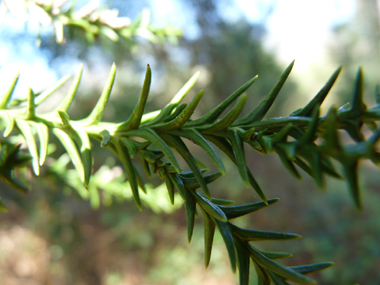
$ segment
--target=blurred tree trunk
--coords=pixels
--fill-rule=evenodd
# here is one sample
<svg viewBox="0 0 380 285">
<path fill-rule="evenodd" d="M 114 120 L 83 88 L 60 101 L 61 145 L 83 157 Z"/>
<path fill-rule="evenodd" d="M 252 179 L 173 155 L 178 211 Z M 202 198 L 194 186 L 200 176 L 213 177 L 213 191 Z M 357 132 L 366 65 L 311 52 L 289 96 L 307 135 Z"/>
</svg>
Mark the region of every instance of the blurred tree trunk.
<svg viewBox="0 0 380 285">
<path fill-rule="evenodd" d="M 358 0 L 354 17 L 348 22 L 335 27 L 333 37 L 331 43 L 331 51 L 332 61 L 339 65 L 343 64 L 345 70 L 341 77 L 345 77 L 340 80 L 347 82 L 344 86 L 339 86 L 339 97 L 343 101 L 338 104 L 343 104 L 351 99 L 352 86 L 358 66 L 362 66 L 364 70 L 366 81 L 365 94 L 369 94 L 369 104 L 374 103 L 373 97 L 375 85 L 379 83 L 380 75 L 380 0 Z"/>
</svg>

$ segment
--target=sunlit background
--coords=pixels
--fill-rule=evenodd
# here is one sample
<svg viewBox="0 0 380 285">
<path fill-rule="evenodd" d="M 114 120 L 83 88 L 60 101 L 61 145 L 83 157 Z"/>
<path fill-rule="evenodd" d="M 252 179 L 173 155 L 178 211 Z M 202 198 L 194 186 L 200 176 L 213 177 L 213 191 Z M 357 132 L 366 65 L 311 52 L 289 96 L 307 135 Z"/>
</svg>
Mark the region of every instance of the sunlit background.
<svg viewBox="0 0 380 285">
<path fill-rule="evenodd" d="M 69 112 L 71 119 L 79 119 L 90 113 L 105 83 L 111 64 L 115 61 L 118 67 L 115 87 L 104 117 L 108 122 L 125 120 L 134 106 L 142 84 L 146 63 L 151 64 L 153 75 L 151 93 L 147 108 L 151 111 L 163 107 L 186 81 L 198 70 L 202 72 L 193 92 L 205 89 L 204 102 L 193 116 L 198 116 L 213 107 L 249 79 L 258 74 L 260 79 L 249 89 L 247 112 L 270 91 L 281 73 L 292 60 L 296 60 L 293 71 L 269 116 L 285 116 L 305 105 L 318 91 L 340 65 L 344 65 L 343 71 L 324 107 L 325 112 L 330 104 L 344 105 L 350 98 L 356 71 L 360 65 L 364 70 L 366 102 L 374 103 L 375 87 L 380 81 L 380 1 L 376 0 L 268 0 L 246 1 L 242 0 L 140 1 L 104 0 L 99 3 L 119 11 L 120 16 L 136 18 L 143 9 L 149 9 L 152 23 L 159 27 L 169 24 L 182 29 L 183 37 L 176 43 L 153 44 L 141 38 L 132 50 L 123 40 L 116 43 L 103 39 L 91 46 L 79 38 L 68 39 L 65 45 L 55 43 L 53 27 L 42 27 L 40 47 L 36 46 L 38 23 L 32 12 L 28 17 L 0 13 L 0 93 L 5 93 L 8 81 L 19 71 L 21 75 L 14 97 L 25 97 L 28 86 L 38 94 L 66 74 L 74 75 L 81 62 L 85 66 L 78 97 Z M 238 278 L 230 270 L 227 254 L 221 237 L 217 234 L 209 268 L 204 269 L 203 222 L 198 218 L 192 243 L 188 244 L 186 234 L 186 218 L 183 206 L 179 203 L 174 207 L 164 201 L 158 209 L 146 204 L 142 213 L 138 211 L 133 201 L 114 202 L 95 210 L 72 189 L 49 178 L 46 170 L 41 177 L 32 179 L 32 191 L 27 197 L 13 193 L 1 184 L 1 194 L 10 209 L 7 214 L 0 214 L 0 284 L 186 284 L 238 284 Z M 287 266 L 327 261 L 334 261 L 336 266 L 312 276 L 321 284 L 380 284 L 380 247 L 379 170 L 368 163 L 361 164 L 361 184 L 365 209 L 361 214 L 354 209 L 344 182 L 329 179 L 325 191 L 317 189 L 313 180 L 305 175 L 303 181 L 297 181 L 284 169 L 278 158 L 248 152 L 247 159 L 250 167 L 269 198 L 280 197 L 280 202 L 241 221 L 243 226 L 261 230 L 292 232 L 303 235 L 303 240 L 281 242 L 262 242 L 257 245 L 264 249 L 290 252 L 295 256 L 282 262 Z M 260 199 L 239 181 L 234 166 L 226 163 L 227 177 L 220 178 L 211 186 L 214 196 L 236 200 L 239 204 Z M 99 148 L 95 158 L 95 171 L 105 162 L 111 167 L 117 163 Z M 41 110 L 48 110 L 57 105 L 69 86 L 65 86 Z M 151 187 L 155 198 L 167 195 L 159 180 L 153 180 Z M 90 2 L 78 0 L 76 4 L 78 9 Z M 256 284 L 253 270 L 250 284 Z"/>
</svg>

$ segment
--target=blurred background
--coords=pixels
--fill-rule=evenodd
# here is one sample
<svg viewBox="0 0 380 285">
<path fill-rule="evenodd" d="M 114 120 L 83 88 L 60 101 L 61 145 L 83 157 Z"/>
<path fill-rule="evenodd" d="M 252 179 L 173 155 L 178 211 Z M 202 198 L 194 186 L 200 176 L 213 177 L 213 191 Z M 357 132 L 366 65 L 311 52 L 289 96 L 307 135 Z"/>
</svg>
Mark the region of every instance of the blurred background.
<svg viewBox="0 0 380 285">
<path fill-rule="evenodd" d="M 138 37 L 134 43 L 122 40 L 115 42 L 103 37 L 90 45 L 79 33 L 70 35 L 65 44 L 57 44 L 53 28 L 48 25 L 41 30 L 40 46 L 35 45 L 38 34 L 38 19 L 8 14 L 2 15 L 0 29 L 0 80 L 7 83 L 17 70 L 21 75 L 15 96 L 25 96 L 26 88 L 31 86 L 36 93 L 41 92 L 66 74 L 75 75 L 80 63 L 84 64 L 83 78 L 75 101 L 69 112 L 70 118 L 79 119 L 90 113 L 100 94 L 113 61 L 118 67 L 114 89 L 104 117 L 105 121 L 118 122 L 128 118 L 140 92 L 147 62 L 152 67 L 153 79 L 147 112 L 162 108 L 190 77 L 198 70 L 201 74 L 189 97 L 202 88 L 206 93 L 194 117 L 205 113 L 256 74 L 260 77 L 248 91 L 247 113 L 268 93 L 288 64 L 296 58 L 293 71 L 268 116 L 286 116 L 307 103 L 319 90 L 335 70 L 343 63 L 344 69 L 325 104 L 324 112 L 332 103 L 339 107 L 349 101 L 357 68 L 362 65 L 365 76 L 365 100 L 370 106 L 374 103 L 375 85 L 380 82 L 380 0 L 287 0 L 259 0 L 255 1 L 233 0 L 192 0 L 133 1 L 103 0 L 99 5 L 119 10 L 119 16 L 135 19 L 143 11 L 149 11 L 151 23 L 155 26 L 181 28 L 183 36 L 159 43 Z M 28 179 L 32 190 L 27 196 L 11 191 L 6 184 L 0 184 L 1 194 L 9 209 L 8 213 L 0 213 L 0 283 L 5 284 L 219 284 L 238 284 L 238 277 L 231 272 L 226 251 L 221 236 L 216 234 L 210 267 L 204 269 L 203 220 L 198 218 L 192 243 L 188 244 L 186 236 L 186 218 L 183 204 L 170 205 L 160 180 L 148 180 L 151 198 L 144 199 L 144 209 L 140 213 L 128 193 L 112 199 L 102 192 L 103 203 L 98 204 L 72 186 L 69 174 L 59 173 L 57 164 L 65 165 L 63 151 L 57 146 L 40 177 Z M 302 181 L 296 181 L 284 168 L 275 155 L 264 156 L 247 150 L 248 164 L 269 198 L 281 198 L 280 202 L 243 219 L 240 225 L 254 229 L 300 233 L 304 239 L 284 242 L 261 242 L 256 245 L 263 249 L 292 252 L 293 257 L 282 262 L 286 265 L 299 265 L 333 260 L 335 266 L 312 276 L 321 284 L 380 284 L 380 246 L 379 169 L 366 161 L 360 165 L 360 181 L 365 209 L 358 214 L 349 198 L 345 182 L 327 179 L 325 190 L 317 189 L 313 180 L 304 174 Z M 259 201 L 259 197 L 239 181 L 236 169 L 226 161 L 227 175 L 219 179 L 210 186 L 213 196 L 234 200 L 239 204 Z M 105 188 L 121 188 L 122 178 L 113 183 L 108 178 L 121 176 L 118 162 L 99 147 L 95 153 L 94 172 L 100 171 L 97 178 L 107 177 Z M 69 87 L 67 82 L 49 102 L 40 107 L 41 113 L 56 106 Z M 79 9 L 91 1 L 77 0 L 75 8 Z M 2 84 L 0 90 L 3 94 L 8 84 Z M 252 270 L 251 284 L 257 284 Z M 197 148 L 193 152 L 203 155 Z"/>
</svg>

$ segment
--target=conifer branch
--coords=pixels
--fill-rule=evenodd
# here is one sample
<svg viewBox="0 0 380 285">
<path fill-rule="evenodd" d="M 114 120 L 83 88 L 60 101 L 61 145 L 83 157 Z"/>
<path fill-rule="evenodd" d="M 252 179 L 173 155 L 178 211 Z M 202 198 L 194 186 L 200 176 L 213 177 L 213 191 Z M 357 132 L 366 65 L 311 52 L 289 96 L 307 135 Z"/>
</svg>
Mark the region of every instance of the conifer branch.
<svg viewBox="0 0 380 285">
<path fill-rule="evenodd" d="M 319 187 L 323 187 L 325 175 L 341 178 L 332 161 L 338 161 L 342 166 L 350 194 L 357 208 L 362 209 L 357 171 L 358 163 L 364 159 L 369 159 L 376 164 L 380 162 L 380 154 L 376 148 L 380 135 L 377 123 L 380 119 L 380 109 L 378 105 L 368 109 L 363 100 L 363 77 L 360 68 L 354 86 L 353 97 L 348 108 L 331 108 L 326 116 L 320 116 L 319 109 L 336 80 L 341 68 L 336 71 L 317 95 L 304 107 L 285 117 L 264 119 L 286 80 L 293 66 L 292 62 L 267 97 L 250 113 L 241 119 L 237 119 L 248 98 L 245 93 L 257 78 L 250 80 L 219 105 L 200 118 L 194 120 L 191 115 L 202 97 L 203 92 L 198 93 L 188 106 L 179 103 L 194 84 L 197 76 L 193 77 L 171 102 L 160 111 L 149 114 L 143 114 L 149 92 L 152 74 L 148 64 L 140 99 L 128 120 L 119 124 L 102 121 L 102 115 L 111 92 L 117 66 L 112 67 L 106 86 L 98 102 L 89 116 L 82 120 L 71 120 L 67 114 L 79 83 L 82 70 L 78 72 L 68 94 L 54 113 L 36 114 L 35 109 L 42 101 L 31 92 L 26 103 L 10 99 L 18 79 L 11 81 L 11 87 L 0 100 L 1 127 L 6 138 L 21 134 L 29 149 L 29 155 L 20 151 L 20 145 L 1 140 L 0 159 L 0 177 L 24 193 L 28 188 L 14 176 L 14 170 L 31 162 L 36 176 L 48 153 L 49 131 L 53 133 L 63 145 L 78 174 L 81 183 L 73 185 L 85 198 L 92 194 L 91 203 L 99 206 L 99 197 L 93 194 L 98 192 L 92 184 L 92 160 L 90 140 L 95 140 L 118 157 L 124 169 L 128 183 L 123 191 L 130 190 L 138 208 L 142 210 L 143 202 L 139 194 L 146 191 L 144 180 L 135 166 L 137 156 L 148 178 L 157 175 L 164 181 L 172 205 L 180 198 L 185 206 L 188 225 L 188 241 L 192 239 L 197 204 L 203 214 L 205 231 L 205 266 L 209 264 L 215 230 L 219 230 L 225 243 L 232 270 L 239 269 L 240 285 L 248 284 L 250 265 L 253 264 L 261 284 L 287 284 L 285 279 L 301 284 L 312 284 L 316 282 L 303 274 L 328 268 L 333 263 L 324 263 L 292 267 L 286 267 L 274 260 L 292 256 L 288 253 L 261 251 L 252 244 L 260 240 L 281 240 L 298 239 L 300 235 L 240 228 L 230 221 L 267 207 L 279 200 L 267 198 L 246 163 L 244 147 L 248 146 L 262 154 L 277 153 L 286 169 L 297 178 L 300 178 L 299 168 L 313 177 Z M 231 202 L 214 198 L 210 184 L 221 176 L 225 171 L 223 163 L 213 145 L 225 153 L 238 168 L 242 181 L 257 192 L 263 201 L 239 206 L 230 206 Z M 221 172 L 208 174 L 199 161 L 188 149 L 183 139 L 187 139 L 200 146 Z M 352 145 L 345 145 L 338 133 L 342 131 L 347 133 L 357 142 Z M 363 124 L 373 125 L 371 138 L 365 140 L 362 131 Z M 177 155 L 181 156 L 192 171 L 184 172 L 177 159 Z M 218 118 L 236 99 L 237 102 L 224 117 Z M 0 198 L 0 210 L 6 210 L 6 206 Z M 57 88 L 52 88 L 45 97 L 50 96 Z M 322 144 L 316 144 L 316 138 L 322 139 Z M 88 187 L 90 195 L 85 194 Z"/>
</svg>

